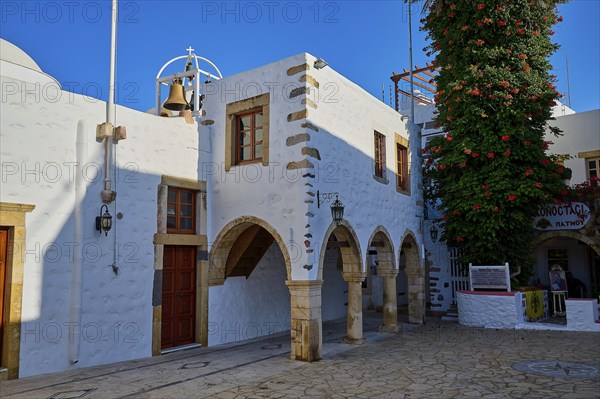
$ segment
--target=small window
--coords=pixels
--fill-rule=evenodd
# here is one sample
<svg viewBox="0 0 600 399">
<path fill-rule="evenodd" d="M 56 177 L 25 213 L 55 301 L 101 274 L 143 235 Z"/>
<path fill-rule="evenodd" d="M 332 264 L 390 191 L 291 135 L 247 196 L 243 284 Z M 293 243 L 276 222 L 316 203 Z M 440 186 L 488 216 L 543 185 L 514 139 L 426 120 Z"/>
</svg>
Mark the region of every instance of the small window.
<svg viewBox="0 0 600 399">
<path fill-rule="evenodd" d="M 380 133 L 375 131 L 374 136 L 375 150 L 374 148 L 375 162 L 375 176 L 382 179 L 386 179 L 385 146 L 385 136 Z"/>
<path fill-rule="evenodd" d="M 191 190 L 173 187 L 169 187 L 168 191 L 167 208 L 167 233 L 184 234 L 195 234 L 196 192 Z"/>
<path fill-rule="evenodd" d="M 257 96 L 227 104 L 226 110 L 225 161 L 225 171 L 229 172 L 231 168 L 237 165 L 242 165 L 254 163 L 262 163 L 263 166 L 267 166 L 269 162 L 269 112 L 270 96 L 268 92 Z"/>
<path fill-rule="evenodd" d="M 599 174 L 600 170 L 600 158 L 585 158 L 586 166 L 586 176 L 591 185 L 596 186 L 598 185 Z"/>
<path fill-rule="evenodd" d="M 257 162 L 262 162 L 263 148 L 263 123 L 264 117 L 262 107 L 252 111 L 235 115 L 236 143 L 236 147 L 235 151 L 236 157 L 235 164 L 241 164 Z"/>
<path fill-rule="evenodd" d="M 410 188 L 409 174 L 408 161 L 408 149 L 404 146 L 399 143 L 396 143 L 396 163 L 397 161 L 396 170 L 396 187 L 399 191 L 403 191 L 408 192 Z"/>
</svg>

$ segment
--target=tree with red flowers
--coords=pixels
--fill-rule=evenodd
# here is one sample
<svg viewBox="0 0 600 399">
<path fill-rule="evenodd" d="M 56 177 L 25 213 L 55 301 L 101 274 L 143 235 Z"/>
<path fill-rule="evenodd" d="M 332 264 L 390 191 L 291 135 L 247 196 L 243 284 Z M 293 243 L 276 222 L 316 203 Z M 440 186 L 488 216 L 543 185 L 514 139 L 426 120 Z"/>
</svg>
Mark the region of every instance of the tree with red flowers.
<svg viewBox="0 0 600 399">
<path fill-rule="evenodd" d="M 532 1 L 516 0 L 477 1 L 467 0 L 443 1 L 428 1 L 429 11 L 423 22 L 431 44 L 424 50 L 435 55 L 434 65 L 438 67 L 436 103 L 438 113 L 435 121 L 446 131 L 445 136 L 436 138 L 424 149 L 425 169 L 425 194 L 443 215 L 440 222 L 444 228 L 442 238 L 446 244 L 463 248 L 463 261 L 478 264 L 502 264 L 509 261 L 512 270 L 522 269 L 521 277 L 527 279 L 533 264 L 532 242 L 533 238 L 532 219 L 540 206 L 557 200 L 566 188 L 562 180 L 571 173 L 545 152 L 549 145 L 543 139 L 558 93 L 554 85 L 555 77 L 550 74 L 549 56 L 559 47 L 550 40 L 553 24 L 562 20 L 556 13 L 557 0 Z"/>
</svg>

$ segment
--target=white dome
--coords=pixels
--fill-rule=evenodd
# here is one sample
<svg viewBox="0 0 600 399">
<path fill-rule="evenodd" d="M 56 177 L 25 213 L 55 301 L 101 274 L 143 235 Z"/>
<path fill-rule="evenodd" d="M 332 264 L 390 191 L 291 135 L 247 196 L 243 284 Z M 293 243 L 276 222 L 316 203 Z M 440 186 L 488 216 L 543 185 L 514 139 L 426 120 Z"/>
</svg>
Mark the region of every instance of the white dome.
<svg viewBox="0 0 600 399">
<path fill-rule="evenodd" d="M 34 70 L 38 72 L 42 72 L 41 68 L 38 65 L 28 54 L 15 45 L 3 39 L 0 39 L 0 59 L 9 62 Z"/>
</svg>

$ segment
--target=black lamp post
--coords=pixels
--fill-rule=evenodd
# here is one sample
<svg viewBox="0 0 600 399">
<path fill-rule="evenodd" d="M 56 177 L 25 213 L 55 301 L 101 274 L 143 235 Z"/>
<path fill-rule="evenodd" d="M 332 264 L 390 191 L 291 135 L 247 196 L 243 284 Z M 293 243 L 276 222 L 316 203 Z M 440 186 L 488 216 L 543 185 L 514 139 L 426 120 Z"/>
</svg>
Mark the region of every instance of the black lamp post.
<svg viewBox="0 0 600 399">
<path fill-rule="evenodd" d="M 104 232 L 106 237 L 112 226 L 112 217 L 108 211 L 108 209 L 107 205 L 102 205 L 101 209 L 100 210 L 100 216 L 96 216 L 96 230 L 98 231 L 102 231 Z M 105 209 L 104 213 L 102 213 L 103 209 Z"/>
</svg>

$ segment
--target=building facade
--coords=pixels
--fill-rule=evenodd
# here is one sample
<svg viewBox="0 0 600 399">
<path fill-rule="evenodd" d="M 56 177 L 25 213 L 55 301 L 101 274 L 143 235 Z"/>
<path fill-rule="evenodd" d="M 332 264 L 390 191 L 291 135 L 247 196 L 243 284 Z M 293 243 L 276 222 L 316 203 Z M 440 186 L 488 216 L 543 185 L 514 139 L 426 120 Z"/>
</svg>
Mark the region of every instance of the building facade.
<svg viewBox="0 0 600 399">
<path fill-rule="evenodd" d="M 397 331 L 397 299 L 408 306 L 410 322 L 423 323 L 425 312 L 425 279 L 420 178 L 417 127 L 329 67 L 315 68 L 316 57 L 305 53 L 203 85 L 202 117 L 162 117 L 116 106 L 117 125 L 127 127 L 127 138 L 109 139 L 109 156 L 106 160 L 105 145 L 96 141 L 96 126 L 105 119 L 106 103 L 62 90 L 29 56 L 12 44 L 2 41 L 2 101 L 1 105 L 2 185 L 0 192 L 0 242 L 3 247 L 2 366 L 9 379 L 151 356 L 182 348 L 238 341 L 290 330 L 292 359 L 312 361 L 322 358 L 322 322 L 347 317 L 348 343 L 362 343 L 362 307 L 382 308 L 382 331 Z M 96 219 L 107 211 L 112 215 L 112 228 L 106 232 L 96 230 Z M 344 220 L 333 222 L 330 207 L 336 198 L 344 204 Z M 104 203 L 101 194 L 108 181 L 117 199 Z"/>
</svg>

